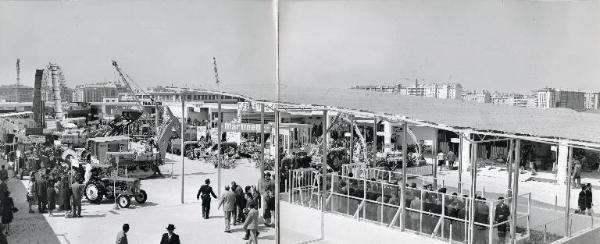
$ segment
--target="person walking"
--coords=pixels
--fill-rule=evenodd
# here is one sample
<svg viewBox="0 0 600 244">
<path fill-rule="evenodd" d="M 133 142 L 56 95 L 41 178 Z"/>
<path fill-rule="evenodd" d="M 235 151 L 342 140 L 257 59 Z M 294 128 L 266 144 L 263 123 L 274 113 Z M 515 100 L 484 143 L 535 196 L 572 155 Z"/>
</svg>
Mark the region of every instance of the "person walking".
<svg viewBox="0 0 600 244">
<path fill-rule="evenodd" d="M 593 211 L 592 207 L 593 205 L 592 191 L 592 187 L 591 183 L 588 183 L 585 192 L 585 202 L 586 214 L 591 215 L 589 216 L 593 215 Z"/>
<path fill-rule="evenodd" d="M 30 179 L 27 188 L 26 201 L 27 199 L 29 209 L 29 213 L 34 213 L 33 209 L 32 211 L 32 206 L 36 201 L 36 186 L 35 177 L 33 173 L 31 173 L 30 175 Z"/>
<path fill-rule="evenodd" d="M 510 216 L 510 210 L 508 206 L 504 203 L 504 198 L 499 196 L 498 201 L 499 203 L 497 204 L 495 212 L 495 217 L 494 221 L 497 223 L 501 223 L 507 221 L 509 216 Z M 497 226 L 498 232 L 499 243 L 505 243 L 505 239 L 507 230 L 507 225 L 508 224 L 504 223 Z"/>
<path fill-rule="evenodd" d="M 179 236 L 178 235 L 174 233 L 175 227 L 173 224 L 169 224 L 167 228 L 167 233 L 164 233 L 162 236 L 160 244 L 180 244 Z"/>
<path fill-rule="evenodd" d="M 47 194 L 48 203 L 47 208 L 49 212 L 49 216 L 52 216 L 53 214 L 53 210 L 55 209 L 56 205 L 56 199 L 57 194 L 54 187 L 54 182 L 50 181 L 47 184 L 47 190 L 46 196 Z"/>
<path fill-rule="evenodd" d="M 197 194 L 197 199 L 202 198 L 202 214 L 204 219 L 209 219 L 210 212 L 211 194 L 213 198 L 217 199 L 217 198 L 213 190 L 210 186 L 210 181 L 211 180 L 207 179 L 205 181 L 205 185 L 201 186 Z"/>
<path fill-rule="evenodd" d="M 36 181 L 36 189 L 38 204 L 38 212 L 40 213 L 44 213 L 46 212 L 47 194 L 47 183 L 44 175 L 40 175 L 40 179 Z"/>
<path fill-rule="evenodd" d="M 452 170 L 454 166 L 454 162 L 456 161 L 456 156 L 453 151 L 449 150 L 446 156 L 446 157 L 448 164 L 448 169 L 451 170 Z"/>
<path fill-rule="evenodd" d="M 71 186 L 72 198 L 72 216 L 75 217 L 82 217 L 81 214 L 81 204 L 83 192 L 83 186 L 79 177 L 75 180 Z"/>
<path fill-rule="evenodd" d="M 582 166 L 580 161 L 579 160 L 575 160 L 575 164 L 573 168 L 572 178 L 573 180 L 574 188 L 578 188 L 581 187 L 581 176 Z"/>
<path fill-rule="evenodd" d="M 234 209 L 232 213 L 233 225 L 236 225 L 237 221 L 237 213 L 238 215 L 237 207 L 237 203 L 233 207 Z M 235 197 L 236 195 L 236 203 L 237 201 L 237 197 L 236 192 L 237 188 L 239 188 L 239 187 L 235 181 L 232 181 L 231 184 L 231 190 L 234 195 Z"/>
<path fill-rule="evenodd" d="M 235 190 L 236 197 L 237 213 L 237 219 L 235 219 L 234 224 L 238 223 L 242 224 L 245 220 L 244 214 L 244 210 L 246 206 L 246 200 L 245 196 L 244 191 L 241 186 L 237 185 L 236 189 Z"/>
<path fill-rule="evenodd" d="M 225 232 L 227 233 L 231 233 L 230 228 L 230 224 L 231 218 L 236 209 L 236 196 L 234 192 L 230 191 L 230 187 L 229 186 L 225 186 L 225 192 L 221 197 L 218 205 L 218 209 L 220 209 L 222 205 L 223 207 L 225 223 Z"/>
<path fill-rule="evenodd" d="M 9 177 L 7 169 L 6 170 L 5 165 L 2 165 L 0 170 L 0 180 L 4 182 L 8 181 Z"/>
<path fill-rule="evenodd" d="M 267 190 L 265 198 L 265 203 L 263 206 L 264 211 L 263 213 L 263 217 L 265 221 L 265 226 L 270 227 L 276 226 L 271 222 L 271 218 L 272 218 L 275 206 L 275 199 L 273 193 L 273 191 L 269 190 Z"/>
<path fill-rule="evenodd" d="M 10 223 L 12 222 L 13 218 L 13 213 L 16 209 L 14 205 L 14 203 L 9 191 L 7 191 L 1 201 L 0 204 L 2 211 L 1 216 L 2 214 L 1 219 L 2 224 L 6 226 L 5 234 L 8 235 L 8 233 L 10 229 Z"/>
<path fill-rule="evenodd" d="M 255 202 L 251 202 L 250 205 L 250 209 L 246 217 L 246 219 L 243 226 L 243 229 L 246 230 L 248 237 L 242 238 L 245 240 L 249 240 L 248 243 L 252 243 L 257 244 L 257 239 L 258 231 L 257 233 L 258 225 L 258 220 L 259 214 L 257 209 L 255 208 L 257 207 Z"/>
<path fill-rule="evenodd" d="M 442 171 L 445 160 L 445 155 L 442 151 L 438 151 L 440 152 L 437 155 L 437 165 L 439 169 L 438 171 Z"/>
<path fill-rule="evenodd" d="M 128 244 L 127 234 L 130 228 L 128 223 L 122 225 L 122 231 L 118 232 L 116 239 L 116 244 Z"/>
</svg>

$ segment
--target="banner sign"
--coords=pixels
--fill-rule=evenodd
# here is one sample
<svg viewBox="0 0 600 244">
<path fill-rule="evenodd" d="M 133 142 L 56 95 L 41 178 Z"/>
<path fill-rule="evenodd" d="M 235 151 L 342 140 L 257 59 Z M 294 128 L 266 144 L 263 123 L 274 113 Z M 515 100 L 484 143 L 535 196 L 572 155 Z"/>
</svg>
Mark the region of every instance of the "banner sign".
<svg viewBox="0 0 600 244">
<path fill-rule="evenodd" d="M 259 133 L 261 132 L 260 125 L 261 124 L 241 123 L 223 123 L 223 131 L 226 132 L 244 132 Z M 265 123 L 264 128 L 264 132 L 266 133 L 270 133 L 271 127 L 271 125 Z"/>
<path fill-rule="evenodd" d="M 200 139 L 207 136 L 207 127 L 205 126 L 197 126 L 197 131 L 196 136 L 197 134 L 197 140 L 202 140 Z"/>
</svg>

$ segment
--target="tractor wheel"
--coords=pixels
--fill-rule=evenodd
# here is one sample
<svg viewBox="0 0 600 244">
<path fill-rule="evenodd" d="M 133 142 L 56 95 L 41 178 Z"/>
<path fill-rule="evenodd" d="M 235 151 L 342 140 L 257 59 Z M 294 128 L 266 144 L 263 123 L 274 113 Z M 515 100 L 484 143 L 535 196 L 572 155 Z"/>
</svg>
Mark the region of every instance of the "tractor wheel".
<svg viewBox="0 0 600 244">
<path fill-rule="evenodd" d="M 124 195 L 121 195 L 117 197 L 117 202 L 120 208 L 128 208 L 130 204 L 130 198 L 128 196 Z"/>
<path fill-rule="evenodd" d="M 140 190 L 140 192 L 136 195 L 135 196 L 136 203 L 137 202 L 141 204 L 145 203 L 147 199 L 147 194 L 144 190 Z"/>
<path fill-rule="evenodd" d="M 85 188 L 85 195 L 86 199 L 92 203 L 99 203 L 101 202 L 103 197 L 103 193 L 101 192 L 100 188 L 96 183 L 92 182 L 90 183 L 88 183 Z"/>
</svg>

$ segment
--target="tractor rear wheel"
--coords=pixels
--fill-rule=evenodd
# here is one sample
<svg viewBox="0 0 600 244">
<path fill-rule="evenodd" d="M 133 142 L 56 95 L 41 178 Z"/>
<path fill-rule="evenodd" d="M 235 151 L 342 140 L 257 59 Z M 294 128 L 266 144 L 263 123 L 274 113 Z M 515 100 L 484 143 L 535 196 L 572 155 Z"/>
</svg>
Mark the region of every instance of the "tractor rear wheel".
<svg viewBox="0 0 600 244">
<path fill-rule="evenodd" d="M 140 190 L 140 192 L 136 195 L 135 196 L 136 203 L 137 202 L 141 204 L 145 203 L 147 199 L 147 194 L 144 190 Z"/>
</svg>

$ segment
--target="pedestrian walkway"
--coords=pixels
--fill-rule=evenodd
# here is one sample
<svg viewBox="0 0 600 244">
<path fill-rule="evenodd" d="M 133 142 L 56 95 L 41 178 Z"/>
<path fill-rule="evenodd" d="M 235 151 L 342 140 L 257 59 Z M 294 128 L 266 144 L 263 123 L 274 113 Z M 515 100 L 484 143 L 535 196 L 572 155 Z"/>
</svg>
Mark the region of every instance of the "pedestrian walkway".
<svg viewBox="0 0 600 244">
<path fill-rule="evenodd" d="M 26 195 L 26 188 L 20 181 L 12 177 L 7 184 L 15 205 L 15 207 L 20 210 L 14 214 L 14 219 L 11 224 L 8 238 L 8 243 L 15 244 L 60 244 L 58 237 L 59 234 L 55 234 L 49 223 L 46 220 L 43 215 L 37 213 L 33 214 L 28 213 L 28 204 L 25 197 Z M 11 170 L 8 175 L 13 175 Z M 5 164 L 3 161 L 1 164 Z"/>
</svg>

